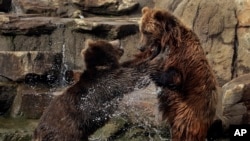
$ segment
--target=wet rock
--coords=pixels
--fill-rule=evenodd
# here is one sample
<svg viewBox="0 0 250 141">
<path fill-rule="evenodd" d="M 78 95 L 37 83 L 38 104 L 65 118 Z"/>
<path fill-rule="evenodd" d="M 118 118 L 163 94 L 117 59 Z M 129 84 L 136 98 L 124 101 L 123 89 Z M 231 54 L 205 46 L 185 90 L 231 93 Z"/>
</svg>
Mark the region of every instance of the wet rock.
<svg viewBox="0 0 250 141">
<path fill-rule="evenodd" d="M 3 141 L 30 141 L 32 136 L 32 134 L 37 124 L 37 121 L 35 120 L 27 120 L 15 118 L 15 119 L 10 118 L 0 117 L 0 140 Z"/>
<path fill-rule="evenodd" d="M 43 112 L 48 106 L 50 102 L 53 98 L 54 97 L 53 93 L 50 89 L 41 87 L 31 87 L 26 85 L 22 85 L 20 86 L 19 86 L 17 91 L 17 95 L 12 106 L 11 115 L 11 117 L 16 117 L 14 118 L 20 117 L 24 117 L 28 119 L 39 119 Z"/>
<path fill-rule="evenodd" d="M 132 124 L 126 116 L 122 116 L 120 117 L 112 118 L 104 127 L 96 131 L 89 139 L 91 141 L 102 141 L 109 140 L 122 141 L 126 140 L 135 141 L 141 141 L 156 140 L 154 141 L 163 140 L 169 140 L 170 138 L 170 132 L 169 128 L 165 127 L 156 126 L 149 124 L 142 124 L 136 123 L 138 124 L 133 123 Z"/>
<path fill-rule="evenodd" d="M 224 125 L 227 127 L 231 124 L 249 124 L 250 122 L 250 74 L 246 74 L 241 76 L 240 76 L 225 84 L 222 88 L 223 95 L 222 96 L 222 105 L 220 110 L 221 110 Z"/>
<path fill-rule="evenodd" d="M 0 11 L 7 12 L 9 12 L 11 9 L 11 1 L 13 0 L 0 0 Z"/>
<path fill-rule="evenodd" d="M 106 140 L 124 128 L 126 128 L 128 126 L 128 122 L 129 122 L 127 119 L 118 117 L 114 117 L 116 118 L 112 118 L 109 122 L 105 124 L 105 126 L 97 130 L 90 138 L 90 140 Z"/>
<path fill-rule="evenodd" d="M 16 95 L 16 85 L 12 84 L 2 83 L 0 83 L 0 115 L 2 115 L 6 113 L 10 108 Z"/>
<path fill-rule="evenodd" d="M 23 78 L 26 74 L 31 73 L 39 74 L 43 74 L 49 71 L 50 70 L 54 70 L 58 72 L 60 72 L 62 57 L 61 53 L 46 52 L 28 51 L 11 52 L 5 51 L 0 51 L 0 65 L 5 67 L 0 70 L 0 74 L 14 81 Z M 9 60 L 8 61 L 8 62 L 5 61 Z"/>
</svg>

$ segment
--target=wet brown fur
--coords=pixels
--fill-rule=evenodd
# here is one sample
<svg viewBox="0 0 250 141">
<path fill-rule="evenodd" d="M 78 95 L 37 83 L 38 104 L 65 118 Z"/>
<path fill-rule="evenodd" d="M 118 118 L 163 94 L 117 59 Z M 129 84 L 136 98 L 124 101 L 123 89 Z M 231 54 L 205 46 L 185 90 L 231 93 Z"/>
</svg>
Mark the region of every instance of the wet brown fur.
<svg viewBox="0 0 250 141">
<path fill-rule="evenodd" d="M 82 74 L 79 81 L 70 87 L 61 95 L 55 98 L 51 103 L 42 116 L 38 125 L 34 132 L 33 141 L 88 141 L 88 137 L 107 122 L 114 112 L 120 99 L 124 94 L 132 91 L 136 88 L 140 88 L 141 86 L 148 85 L 148 82 L 144 83 L 145 77 L 149 75 L 150 69 L 144 63 L 133 68 L 123 68 L 118 63 L 118 59 L 121 57 L 122 53 L 110 44 L 104 41 L 95 41 L 90 43 L 89 42 L 89 47 L 83 50 L 84 58 L 87 68 Z"/>
<path fill-rule="evenodd" d="M 142 16 L 140 26 L 142 50 L 152 50 L 153 46 L 161 49 L 159 55 L 165 52 L 164 56 L 164 61 L 158 64 L 158 71 L 152 74 L 152 78 L 158 86 L 162 86 L 162 93 L 158 95 L 159 105 L 159 109 L 162 113 L 163 119 L 168 121 L 171 127 L 172 137 L 173 141 L 204 141 L 207 135 L 207 131 L 214 119 L 216 110 L 215 108 L 217 101 L 217 83 L 211 67 L 210 67 L 200 43 L 199 39 L 193 31 L 187 28 L 174 16 L 168 12 L 163 10 L 151 9 L 146 7 L 142 9 Z"/>
</svg>

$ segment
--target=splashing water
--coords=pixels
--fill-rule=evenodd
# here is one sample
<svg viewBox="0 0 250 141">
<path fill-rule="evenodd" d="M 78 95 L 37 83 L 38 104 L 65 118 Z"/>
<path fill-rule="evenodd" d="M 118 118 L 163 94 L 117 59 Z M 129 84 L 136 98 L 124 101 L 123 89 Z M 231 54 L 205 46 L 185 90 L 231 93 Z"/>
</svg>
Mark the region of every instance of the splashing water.
<svg viewBox="0 0 250 141">
<path fill-rule="evenodd" d="M 62 60 L 61 73 L 62 77 L 61 78 L 60 84 L 61 86 L 65 85 L 67 80 L 66 79 L 64 75 L 68 69 L 68 65 L 66 63 L 66 47 L 65 43 L 63 43 L 62 48 Z"/>
</svg>

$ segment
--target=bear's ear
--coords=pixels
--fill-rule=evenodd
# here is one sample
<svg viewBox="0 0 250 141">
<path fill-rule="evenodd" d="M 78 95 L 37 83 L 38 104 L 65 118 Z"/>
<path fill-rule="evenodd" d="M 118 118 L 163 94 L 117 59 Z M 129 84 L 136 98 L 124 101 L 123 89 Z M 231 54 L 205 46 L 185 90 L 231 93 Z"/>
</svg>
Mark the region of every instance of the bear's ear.
<svg viewBox="0 0 250 141">
<path fill-rule="evenodd" d="M 147 8 L 149 7 L 143 7 L 141 11 L 143 15 L 144 14 L 151 9 Z"/>
<path fill-rule="evenodd" d="M 84 57 L 84 55 L 89 47 L 92 46 L 93 46 L 94 42 L 93 40 L 89 39 L 88 38 L 85 42 L 84 48 L 81 50 L 81 56 Z"/>
<path fill-rule="evenodd" d="M 114 40 L 109 42 L 112 46 L 118 48 L 116 49 L 121 48 L 121 44 L 120 40 L 116 39 L 118 40 Z"/>
<path fill-rule="evenodd" d="M 157 20 L 158 21 L 163 21 L 164 19 L 164 13 L 162 11 L 158 10 L 159 11 L 155 11 L 153 15 L 153 18 Z"/>
<path fill-rule="evenodd" d="M 91 39 L 87 39 L 86 41 L 85 48 L 93 45 L 94 43 L 95 42 Z"/>
</svg>

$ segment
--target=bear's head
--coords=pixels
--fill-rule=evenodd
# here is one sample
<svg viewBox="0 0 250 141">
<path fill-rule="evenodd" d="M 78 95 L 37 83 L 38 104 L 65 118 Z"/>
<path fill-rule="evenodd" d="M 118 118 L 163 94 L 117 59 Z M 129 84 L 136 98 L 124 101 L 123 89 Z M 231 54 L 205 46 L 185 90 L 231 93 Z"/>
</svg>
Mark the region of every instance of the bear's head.
<svg viewBox="0 0 250 141">
<path fill-rule="evenodd" d="M 82 50 L 81 54 L 83 57 L 84 67 L 88 70 L 107 69 L 115 68 L 119 67 L 119 59 L 120 59 L 124 52 L 124 51 L 119 40 L 110 41 L 110 42 L 102 40 L 93 41 L 88 39 L 86 47 Z"/>
<path fill-rule="evenodd" d="M 180 43 L 180 35 L 181 29 L 180 31 L 179 24 L 180 22 L 170 13 L 164 10 L 156 9 L 151 9 L 145 6 L 142 10 L 142 16 L 140 22 L 141 43 L 140 50 L 144 51 L 149 49 L 153 51 L 156 57 L 156 55 L 157 55 L 170 44 L 177 47 Z"/>
</svg>

